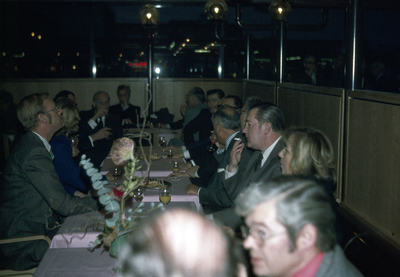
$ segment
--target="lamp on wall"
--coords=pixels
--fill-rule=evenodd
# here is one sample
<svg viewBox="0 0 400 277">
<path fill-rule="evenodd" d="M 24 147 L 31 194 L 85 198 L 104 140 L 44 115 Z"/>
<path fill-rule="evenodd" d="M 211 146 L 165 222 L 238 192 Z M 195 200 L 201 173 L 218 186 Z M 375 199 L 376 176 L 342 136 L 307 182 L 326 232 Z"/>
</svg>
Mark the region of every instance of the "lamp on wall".
<svg viewBox="0 0 400 277">
<path fill-rule="evenodd" d="M 269 9 L 269 13 L 272 19 L 276 21 L 283 21 L 287 20 L 291 13 L 291 5 L 285 0 L 275 0 L 271 2 Z"/>
<path fill-rule="evenodd" d="M 205 12 L 207 16 L 208 19 L 219 20 L 223 20 L 225 17 L 227 13 L 228 9 L 228 7 L 224 0 L 210 0 L 206 3 L 205 8 Z"/>
<path fill-rule="evenodd" d="M 139 12 L 139 17 L 142 25 L 145 27 L 153 28 L 157 26 L 160 18 L 158 9 L 151 5 L 144 5 Z"/>
</svg>

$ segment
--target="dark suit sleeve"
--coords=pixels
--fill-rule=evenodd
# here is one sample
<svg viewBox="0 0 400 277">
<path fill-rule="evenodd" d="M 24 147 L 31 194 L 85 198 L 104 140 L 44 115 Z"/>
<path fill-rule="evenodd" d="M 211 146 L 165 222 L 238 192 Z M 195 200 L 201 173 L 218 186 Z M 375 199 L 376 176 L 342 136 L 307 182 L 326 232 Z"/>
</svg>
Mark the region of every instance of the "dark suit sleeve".
<svg viewBox="0 0 400 277">
<path fill-rule="evenodd" d="M 26 177 L 52 209 L 58 214 L 65 217 L 71 215 L 79 214 L 91 211 L 97 210 L 98 206 L 97 201 L 96 201 L 90 197 L 80 198 L 69 195 L 59 181 L 57 174 L 47 151 L 44 147 L 35 147 L 24 160 L 23 167 Z"/>
<path fill-rule="evenodd" d="M 94 129 L 92 129 L 88 122 L 91 118 L 92 111 L 81 111 L 80 114 L 81 119 L 79 123 L 79 140 L 83 140 L 85 142 L 81 143 L 78 143 L 78 147 L 80 151 L 85 150 L 87 150 L 84 148 L 90 148 L 88 145 L 87 140 L 85 141 L 86 138 L 94 133 Z"/>
<path fill-rule="evenodd" d="M 211 120 L 211 113 L 208 109 L 204 109 L 200 111 L 199 115 L 189 122 L 182 131 L 183 131 L 183 136 L 185 143 L 185 145 L 192 143 L 195 141 L 194 134 L 198 133 L 199 131 L 199 140 L 204 139 L 202 138 L 207 138 L 211 135 L 211 131 L 213 128 Z"/>
<path fill-rule="evenodd" d="M 212 176 L 216 171 L 218 167 L 219 163 L 218 162 L 211 153 L 206 152 L 205 154 L 194 159 L 195 164 L 199 166 L 200 167 L 197 172 L 199 176 L 199 178 L 204 178 Z"/>
<path fill-rule="evenodd" d="M 183 125 L 184 119 L 183 119 L 170 123 L 169 124 L 172 130 L 182 129 Z"/>
</svg>

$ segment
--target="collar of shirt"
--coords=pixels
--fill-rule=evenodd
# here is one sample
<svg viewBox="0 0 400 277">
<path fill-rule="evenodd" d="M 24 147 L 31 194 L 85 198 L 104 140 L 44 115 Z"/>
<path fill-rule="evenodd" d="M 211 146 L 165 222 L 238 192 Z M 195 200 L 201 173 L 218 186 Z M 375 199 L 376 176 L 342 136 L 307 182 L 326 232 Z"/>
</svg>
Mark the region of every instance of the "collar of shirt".
<svg viewBox="0 0 400 277">
<path fill-rule="evenodd" d="M 314 277 L 317 273 L 322 262 L 324 258 L 324 254 L 323 252 L 319 252 L 315 257 L 302 268 L 293 275 L 291 276 L 294 277 Z"/>
<path fill-rule="evenodd" d="M 35 134 L 36 134 L 43 143 L 47 151 L 50 153 L 51 149 L 51 146 L 47 140 L 37 133 L 33 131 L 31 131 Z"/>
<path fill-rule="evenodd" d="M 232 140 L 240 131 L 238 131 L 234 133 L 226 140 L 225 147 L 225 149 L 228 149 L 229 145 Z"/>
<path fill-rule="evenodd" d="M 123 102 L 122 104 L 121 102 L 121 107 L 123 111 L 124 111 L 129 108 L 129 104 L 128 106 L 124 106 Z"/>
<path fill-rule="evenodd" d="M 262 167 L 268 158 L 270 154 L 278 142 L 281 138 L 280 136 L 275 142 L 266 149 L 263 153 L 263 158 L 261 162 L 261 167 Z"/>
</svg>

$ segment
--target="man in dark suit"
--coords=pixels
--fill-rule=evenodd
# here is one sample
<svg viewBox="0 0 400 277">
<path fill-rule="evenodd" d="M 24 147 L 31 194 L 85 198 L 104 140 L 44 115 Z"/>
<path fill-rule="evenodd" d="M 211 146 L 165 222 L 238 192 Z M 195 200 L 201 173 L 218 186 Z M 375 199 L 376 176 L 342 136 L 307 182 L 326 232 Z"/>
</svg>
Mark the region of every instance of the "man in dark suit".
<svg viewBox="0 0 400 277">
<path fill-rule="evenodd" d="M 242 190 L 251 184 L 269 180 L 282 174 L 281 173 L 279 153 L 284 147 L 284 143 L 281 139 L 281 133 L 284 129 L 284 120 L 282 111 L 276 106 L 266 102 L 254 105 L 248 112 L 245 123 L 245 127 L 242 132 L 244 133 L 247 139 L 247 147 L 251 148 L 255 150 L 250 160 L 246 160 L 246 169 L 243 171 L 238 168 L 243 162 L 241 159 L 241 154 L 246 145 L 240 141 L 236 141 L 231 152 L 230 162 L 225 173 L 224 186 L 229 197 L 234 200 Z M 225 225 L 235 229 L 240 226 L 241 220 L 231 209 L 214 215 L 214 219 L 220 221 Z"/>
<path fill-rule="evenodd" d="M 53 101 L 44 94 L 37 94 L 26 96 L 19 104 L 17 112 L 18 118 L 28 131 L 14 146 L 7 163 L 2 179 L 2 184 L 0 188 L 0 239 L 6 239 L 39 235 L 44 235 L 52 238 L 67 216 L 98 210 L 98 202 L 89 197 L 82 198 L 70 196 L 59 181 L 52 159 L 52 152 L 49 142 L 55 132 L 63 126 L 61 115 L 63 111 L 56 107 Z M 43 239 L 34 241 L 0 245 L 0 268 L 16 270 L 24 270 L 37 267 L 49 246 Z"/>
<path fill-rule="evenodd" d="M 79 134 L 80 138 L 84 138 L 89 137 L 89 143 L 77 144 L 81 155 L 84 154 L 88 157 L 97 169 L 101 169 L 101 164 L 108 154 L 112 146 L 113 140 L 117 139 L 122 137 L 123 131 L 122 133 L 121 119 L 116 115 L 109 113 L 110 96 L 105 92 L 99 91 L 93 95 L 93 109 L 86 111 L 81 111 L 80 114 L 81 119 L 79 125 Z"/>
<path fill-rule="evenodd" d="M 198 195 L 200 202 L 203 206 L 204 212 L 208 214 L 224 209 L 229 208 L 233 203 L 234 199 L 230 199 L 226 192 L 222 182 L 224 181 L 225 169 L 229 163 L 230 157 L 234 142 L 238 139 L 241 140 L 242 134 L 240 131 L 240 115 L 236 110 L 230 107 L 219 108 L 214 114 L 212 118 L 214 129 L 214 133 L 216 136 L 219 144 L 224 147 L 222 156 L 215 158 L 220 161 L 217 169 L 207 187 L 200 187 L 190 184 L 186 189 L 186 194 Z M 251 151 L 243 148 L 242 153 L 243 163 L 237 168 L 241 173 L 245 168 L 246 163 L 245 160 L 249 159 L 251 155 Z M 214 155 L 221 155 L 218 151 Z"/>
<path fill-rule="evenodd" d="M 131 91 L 129 87 L 124 85 L 118 86 L 117 92 L 118 98 L 120 103 L 110 107 L 110 113 L 117 115 L 121 118 L 121 122 L 122 126 L 130 127 L 137 126 L 138 119 L 140 118 L 140 114 L 141 110 L 140 107 L 130 104 L 129 101 L 131 95 Z"/>
<path fill-rule="evenodd" d="M 304 68 L 305 69 L 300 72 L 294 75 L 293 81 L 294 83 L 307 84 L 321 86 L 325 86 L 326 84 L 325 76 L 318 71 L 317 70 L 317 61 L 314 55 L 307 55 L 304 59 L 303 64 Z"/>
</svg>

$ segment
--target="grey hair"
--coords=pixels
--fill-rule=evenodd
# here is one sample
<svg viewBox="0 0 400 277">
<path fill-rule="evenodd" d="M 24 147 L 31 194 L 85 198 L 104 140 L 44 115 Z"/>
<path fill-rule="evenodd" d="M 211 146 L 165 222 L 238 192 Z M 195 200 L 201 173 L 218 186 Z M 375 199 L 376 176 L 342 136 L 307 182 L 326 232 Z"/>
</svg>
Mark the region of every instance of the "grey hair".
<svg viewBox="0 0 400 277">
<path fill-rule="evenodd" d="M 323 186 L 315 182 L 314 180 L 296 176 L 282 176 L 267 182 L 252 185 L 242 193 L 239 196 L 236 200 L 236 212 L 241 216 L 246 216 L 260 204 L 268 201 L 272 201 L 276 200 L 276 207 L 277 219 L 286 229 L 291 242 L 290 251 L 296 250 L 296 240 L 301 231 L 306 224 L 310 224 L 316 227 L 318 233 L 317 240 L 315 245 L 320 251 L 325 252 L 332 250 L 336 243 L 335 220 L 335 214 L 330 203 L 328 195 Z"/>
<path fill-rule="evenodd" d="M 232 130 L 236 130 L 240 129 L 241 126 L 240 121 L 240 116 L 238 112 L 234 108 L 230 107 L 225 107 L 217 110 L 212 116 L 212 121 L 213 125 L 217 125 L 217 124 L 221 125 L 224 129 Z"/>
<path fill-rule="evenodd" d="M 254 105 L 253 106 L 249 111 L 254 109 L 258 109 L 257 110 L 255 117 L 259 123 L 259 128 L 261 128 L 261 125 L 268 122 L 272 124 L 272 130 L 276 133 L 280 134 L 279 133 L 283 132 L 284 128 L 284 117 L 283 113 L 280 108 L 275 105 L 271 103 L 266 102 L 262 102 Z"/>
<path fill-rule="evenodd" d="M 93 101 L 96 102 L 97 102 L 97 96 L 101 93 L 105 93 L 108 97 L 110 100 L 110 97 L 108 93 L 103 91 L 100 91 L 96 92 L 93 96 Z"/>
<path fill-rule="evenodd" d="M 17 116 L 19 120 L 25 128 L 25 129 L 29 130 L 37 126 L 38 120 L 38 115 L 45 112 L 45 108 L 43 104 L 44 100 L 48 98 L 48 93 L 37 93 L 26 96 L 19 103 L 17 109 Z"/>
</svg>

